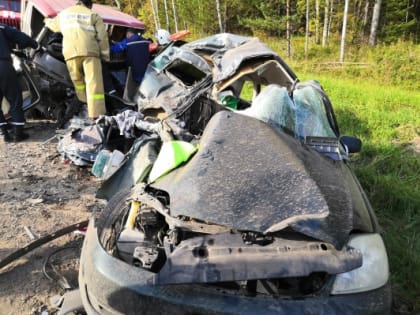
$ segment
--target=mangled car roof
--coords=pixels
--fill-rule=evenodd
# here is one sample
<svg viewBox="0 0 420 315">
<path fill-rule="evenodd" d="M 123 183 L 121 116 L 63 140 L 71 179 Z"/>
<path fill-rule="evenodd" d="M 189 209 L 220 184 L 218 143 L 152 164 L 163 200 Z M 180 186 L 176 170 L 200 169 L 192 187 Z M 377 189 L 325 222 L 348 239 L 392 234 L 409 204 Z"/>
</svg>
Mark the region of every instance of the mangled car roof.
<svg viewBox="0 0 420 315">
<path fill-rule="evenodd" d="M 206 51 L 210 53 L 215 64 L 213 78 L 213 82 L 219 82 L 228 78 L 234 74 L 243 63 L 251 59 L 265 58 L 269 58 L 278 60 L 286 70 L 291 82 L 296 80 L 296 76 L 293 72 L 280 58 L 275 52 L 257 38 L 246 37 L 227 33 L 223 33 L 212 36 L 189 43 L 183 46 L 185 48 L 197 51 Z"/>
</svg>

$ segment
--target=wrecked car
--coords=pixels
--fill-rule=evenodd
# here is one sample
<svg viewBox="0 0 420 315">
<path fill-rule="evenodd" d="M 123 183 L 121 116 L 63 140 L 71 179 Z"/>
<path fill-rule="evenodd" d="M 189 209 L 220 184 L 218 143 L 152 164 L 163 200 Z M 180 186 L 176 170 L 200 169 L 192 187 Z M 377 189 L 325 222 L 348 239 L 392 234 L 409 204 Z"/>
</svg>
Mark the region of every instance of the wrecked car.
<svg viewBox="0 0 420 315">
<path fill-rule="evenodd" d="M 389 314 L 391 301 L 387 253 L 374 212 L 350 166 L 349 155 L 361 150 L 361 142 L 356 138 L 340 134 L 331 103 L 318 81 L 300 82 L 294 73 L 277 54 L 257 39 L 229 34 L 219 34 L 181 45 L 170 45 L 151 62 L 136 96 L 140 114 L 134 125 L 139 133 L 120 168 L 102 184 L 97 196 L 108 199 L 106 208 L 90 221 L 82 250 L 79 273 L 79 289 L 85 312 L 91 314 Z"/>
<path fill-rule="evenodd" d="M 60 33 L 53 33 L 44 25 L 44 19 L 54 17 L 62 10 L 77 3 L 73 0 L 28 0 L 19 2 L 11 2 L 20 7 L 21 29 L 37 41 L 43 47 L 43 51 L 36 53 L 32 52 L 26 53 L 17 50 L 13 56 L 14 66 L 19 76 L 23 91 L 23 108 L 25 112 L 31 111 L 34 116 L 40 115 L 45 118 L 56 120 L 59 128 L 63 128 L 70 118 L 80 110 L 75 107 L 76 96 L 62 52 L 62 37 Z M 108 113 L 112 114 L 128 108 L 136 109 L 135 104 L 130 96 L 137 87 L 127 73 L 131 70 L 126 66 L 124 54 L 112 54 L 110 62 L 106 65 L 109 70 L 109 82 L 113 83 L 114 87 L 118 92 L 118 98 L 109 94 L 110 90 L 105 90 L 105 97 Z M 108 32 L 110 42 L 122 40 L 125 36 L 126 29 L 131 28 L 142 32 L 146 29 L 144 23 L 114 7 L 100 4 L 94 4 L 92 9 L 102 17 Z M 8 117 L 9 105 L 5 100 L 2 105 L 3 111 Z"/>
<path fill-rule="evenodd" d="M 20 24 L 21 18 L 20 13 L 21 5 L 19 0 L 0 0 L 0 23 L 5 24 L 12 27 L 16 27 L 18 29 L 20 28 Z"/>
</svg>

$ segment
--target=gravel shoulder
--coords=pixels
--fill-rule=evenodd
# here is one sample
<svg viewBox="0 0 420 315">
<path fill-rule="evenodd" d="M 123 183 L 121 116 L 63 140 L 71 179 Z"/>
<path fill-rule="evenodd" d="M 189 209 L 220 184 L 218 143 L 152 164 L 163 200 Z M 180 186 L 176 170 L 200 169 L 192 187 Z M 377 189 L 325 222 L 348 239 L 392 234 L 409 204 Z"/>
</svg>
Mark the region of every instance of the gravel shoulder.
<svg viewBox="0 0 420 315">
<path fill-rule="evenodd" d="M 44 120 L 29 120 L 24 129 L 32 136 L 22 143 L 5 143 L 0 138 L 0 260 L 32 241 L 31 234 L 36 238 L 44 236 L 72 224 L 88 219 L 94 210 L 100 210 L 104 202 L 94 197 L 100 182 L 90 172 L 90 168 L 82 168 L 63 162 L 56 149 L 57 140 L 52 138 L 55 134 L 55 124 Z M 76 247 L 62 252 L 57 262 L 61 273 L 76 285 L 78 262 L 78 253 L 83 237 L 75 233 L 70 233 L 46 244 L 29 253 L 0 270 L 0 315 L 43 314 L 53 314 L 53 309 L 50 305 L 50 297 L 65 292 L 58 283 L 47 278 L 42 271 L 45 260 L 57 250 L 70 246 Z"/>
</svg>

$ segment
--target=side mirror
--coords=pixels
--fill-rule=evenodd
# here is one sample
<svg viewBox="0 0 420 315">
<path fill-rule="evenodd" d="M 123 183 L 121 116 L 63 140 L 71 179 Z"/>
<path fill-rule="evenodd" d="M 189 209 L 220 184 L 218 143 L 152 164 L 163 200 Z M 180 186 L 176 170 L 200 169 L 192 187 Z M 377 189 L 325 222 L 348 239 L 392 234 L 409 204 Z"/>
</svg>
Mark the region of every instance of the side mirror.
<svg viewBox="0 0 420 315">
<path fill-rule="evenodd" d="M 340 137 L 340 141 L 347 149 L 349 154 L 350 153 L 356 153 L 361 151 L 362 143 L 360 139 L 355 137 L 349 136 L 342 136 Z"/>
</svg>

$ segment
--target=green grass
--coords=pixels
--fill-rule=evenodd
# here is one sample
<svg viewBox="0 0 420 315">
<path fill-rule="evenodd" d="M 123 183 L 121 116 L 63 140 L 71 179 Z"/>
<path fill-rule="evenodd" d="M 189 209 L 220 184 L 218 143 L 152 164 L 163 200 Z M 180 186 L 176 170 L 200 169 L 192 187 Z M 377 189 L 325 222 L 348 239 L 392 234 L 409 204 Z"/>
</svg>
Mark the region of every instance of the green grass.
<svg viewBox="0 0 420 315">
<path fill-rule="evenodd" d="M 414 314 L 420 313 L 420 92 L 404 89 L 394 86 L 386 86 L 356 80 L 342 79 L 331 75 L 304 73 L 302 79 L 315 79 L 321 82 L 333 104 L 342 134 L 353 135 L 363 139 L 363 151 L 352 158 L 355 171 L 375 210 L 384 232 L 384 238 L 389 254 L 393 292 L 397 302 L 396 309 L 406 314 L 405 309 Z"/>
<path fill-rule="evenodd" d="M 389 46 L 367 47 L 347 46 L 345 61 L 361 63 L 362 67 L 349 64 L 339 67 L 333 67 L 328 63 L 339 60 L 339 47 L 337 43 L 324 48 L 310 44 L 309 57 L 306 61 L 304 54 L 304 39 L 293 39 L 293 55 L 289 58 L 285 58 L 285 41 L 276 39 L 262 39 L 271 47 L 280 54 L 296 73 L 301 80 L 314 79 L 320 82 L 332 101 L 340 128 L 341 134 L 357 136 L 363 141 L 362 152 L 352 156 L 352 165 L 374 208 L 381 226 L 389 255 L 395 314 L 420 314 L 420 79 L 420 46 L 409 43 L 399 42 Z"/>
</svg>

